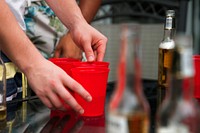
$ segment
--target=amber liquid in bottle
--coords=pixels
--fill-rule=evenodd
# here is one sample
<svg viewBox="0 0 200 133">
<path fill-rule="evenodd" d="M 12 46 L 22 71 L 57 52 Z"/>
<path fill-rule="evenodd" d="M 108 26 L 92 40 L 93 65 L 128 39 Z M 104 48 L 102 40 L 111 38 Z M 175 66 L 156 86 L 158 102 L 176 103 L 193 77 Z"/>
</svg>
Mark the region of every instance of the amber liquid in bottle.
<svg viewBox="0 0 200 133">
<path fill-rule="evenodd" d="M 0 121 L 7 119 L 6 118 L 6 107 L 4 106 L 0 106 Z"/>
<path fill-rule="evenodd" d="M 163 100 L 166 94 L 166 89 L 168 88 L 167 79 L 167 75 L 169 70 L 171 66 L 171 62 L 173 49 L 167 49 L 159 48 L 159 59 L 158 61 L 159 65 L 158 76 L 159 74 L 158 81 L 159 86 L 158 91 L 158 103 L 161 103 Z"/>
<path fill-rule="evenodd" d="M 147 119 L 149 119 L 146 113 L 138 112 L 133 116 L 128 116 L 128 123 L 129 127 L 132 127 L 130 128 L 129 129 L 130 133 L 137 133 L 135 132 L 140 133 L 147 133 L 148 129 L 149 120 Z"/>
</svg>

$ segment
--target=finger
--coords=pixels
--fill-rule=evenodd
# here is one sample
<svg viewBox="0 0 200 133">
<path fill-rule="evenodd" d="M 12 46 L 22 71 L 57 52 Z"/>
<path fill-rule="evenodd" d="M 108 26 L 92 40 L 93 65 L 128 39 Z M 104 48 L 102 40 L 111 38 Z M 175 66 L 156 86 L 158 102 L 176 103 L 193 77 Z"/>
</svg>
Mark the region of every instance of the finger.
<svg viewBox="0 0 200 133">
<path fill-rule="evenodd" d="M 84 112 L 83 108 L 82 108 L 72 96 L 65 88 L 60 86 L 60 91 L 57 92 L 57 93 L 66 103 L 67 104 L 72 107 L 75 111 L 81 114 L 85 113 Z"/>
<path fill-rule="evenodd" d="M 54 107 L 47 97 L 40 97 L 40 98 L 45 105 L 49 108 L 52 109 Z"/>
<path fill-rule="evenodd" d="M 85 41 L 84 46 L 83 44 L 84 48 L 84 51 L 88 62 L 89 61 L 91 61 L 89 62 L 94 61 L 95 57 L 94 59 L 94 53 L 90 43 L 91 42 Z"/>
<path fill-rule="evenodd" d="M 69 79 L 67 82 L 66 80 L 64 81 L 65 85 L 71 89 L 73 91 L 77 93 L 87 101 L 89 102 L 92 101 L 92 97 L 91 96 L 83 87 L 83 86 L 76 81 L 70 77 L 70 81 L 71 80 L 69 83 Z"/>
<path fill-rule="evenodd" d="M 101 40 L 97 42 L 93 47 L 97 52 L 97 61 L 103 61 L 104 55 L 105 55 L 106 45 L 105 46 L 106 42 L 107 41 Z"/>
<path fill-rule="evenodd" d="M 65 108 L 64 108 L 62 103 L 58 96 L 57 95 L 57 94 L 51 91 L 49 91 L 47 96 L 49 100 L 50 100 L 52 104 L 56 109 L 65 110 Z"/>
</svg>

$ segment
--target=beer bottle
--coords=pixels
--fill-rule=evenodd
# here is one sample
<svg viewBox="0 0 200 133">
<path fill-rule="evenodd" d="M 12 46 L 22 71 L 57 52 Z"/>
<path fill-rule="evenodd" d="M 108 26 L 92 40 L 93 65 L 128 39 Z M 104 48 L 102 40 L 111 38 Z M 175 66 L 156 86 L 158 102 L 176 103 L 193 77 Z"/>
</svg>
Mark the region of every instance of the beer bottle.
<svg viewBox="0 0 200 133">
<path fill-rule="evenodd" d="M 157 133 L 195 133 L 199 132 L 199 115 L 200 115 L 198 106 L 196 102 L 193 97 L 193 93 L 194 79 L 193 80 L 194 75 L 194 71 L 192 55 L 193 51 L 192 50 L 192 40 L 190 36 L 182 35 L 177 35 L 176 39 L 175 40 L 175 48 L 173 53 L 172 64 L 173 64 L 169 72 L 170 72 L 168 77 L 169 79 L 169 92 L 166 96 L 166 98 L 161 105 L 158 112 L 157 117 Z"/>
<path fill-rule="evenodd" d="M 157 90 L 158 99 L 157 97 L 158 106 L 160 105 L 165 97 L 168 86 L 167 81 L 167 74 L 170 68 L 171 64 L 172 52 L 174 48 L 175 44 L 174 43 L 175 23 L 175 11 L 173 10 L 167 10 L 166 13 L 166 19 L 164 27 L 164 35 L 163 39 L 160 44 L 159 47 L 158 64 L 158 92 Z"/>
</svg>

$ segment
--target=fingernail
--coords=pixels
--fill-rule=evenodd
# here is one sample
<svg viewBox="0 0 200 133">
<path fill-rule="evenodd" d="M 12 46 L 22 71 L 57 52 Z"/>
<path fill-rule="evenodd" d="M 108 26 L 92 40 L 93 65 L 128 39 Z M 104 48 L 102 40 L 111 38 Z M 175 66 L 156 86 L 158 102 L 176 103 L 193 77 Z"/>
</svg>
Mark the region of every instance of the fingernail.
<svg viewBox="0 0 200 133">
<path fill-rule="evenodd" d="M 87 98 L 87 101 L 91 102 L 89 101 L 92 101 L 92 97 L 91 96 L 87 96 L 86 100 Z"/>
<path fill-rule="evenodd" d="M 81 108 L 79 111 L 80 114 L 83 114 L 84 112 L 83 108 L 82 110 Z"/>
<path fill-rule="evenodd" d="M 94 57 L 92 55 L 88 57 L 88 61 L 94 61 Z"/>
</svg>

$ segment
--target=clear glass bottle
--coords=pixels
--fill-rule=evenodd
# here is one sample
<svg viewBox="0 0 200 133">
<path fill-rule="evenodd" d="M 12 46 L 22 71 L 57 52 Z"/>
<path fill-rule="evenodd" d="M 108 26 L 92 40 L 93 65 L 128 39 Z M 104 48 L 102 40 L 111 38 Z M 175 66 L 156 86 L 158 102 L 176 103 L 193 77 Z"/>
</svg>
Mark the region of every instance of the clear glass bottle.
<svg viewBox="0 0 200 133">
<path fill-rule="evenodd" d="M 178 35 L 175 40 L 175 45 L 176 45 L 173 53 L 172 66 L 168 78 L 169 76 L 169 92 L 166 97 L 166 98 L 160 108 L 157 115 L 157 130 L 156 128 L 157 133 L 196 133 L 200 131 L 199 128 L 199 116 L 200 114 L 198 106 L 193 97 L 193 90 L 194 80 L 193 78 L 194 72 L 192 56 L 193 53 L 192 48 L 192 39 L 190 36 L 182 35 Z"/>
<path fill-rule="evenodd" d="M 175 26 L 175 11 L 173 10 L 167 10 L 166 13 L 166 19 L 164 27 L 164 35 L 163 39 L 160 44 L 159 47 L 158 64 L 158 92 L 157 90 L 158 98 L 158 105 L 159 107 L 165 97 L 168 86 L 167 81 L 167 74 L 169 70 L 171 65 L 172 53 L 173 50 L 175 46 L 174 42 Z"/>
<path fill-rule="evenodd" d="M 1 57 L 1 50 L 0 52 L 0 129 L 4 128 L 6 125 L 7 110 L 6 103 L 6 68 L 4 63 Z"/>
<path fill-rule="evenodd" d="M 145 98 L 143 94 L 143 86 L 141 80 L 141 70 L 139 55 L 140 55 L 139 36 L 139 29 L 138 25 L 123 25 L 121 40 L 121 47 L 120 52 L 121 52 L 118 69 L 118 80 L 117 84 L 110 101 L 108 109 L 107 121 L 107 133 L 149 133 L 149 105 Z"/>
</svg>

